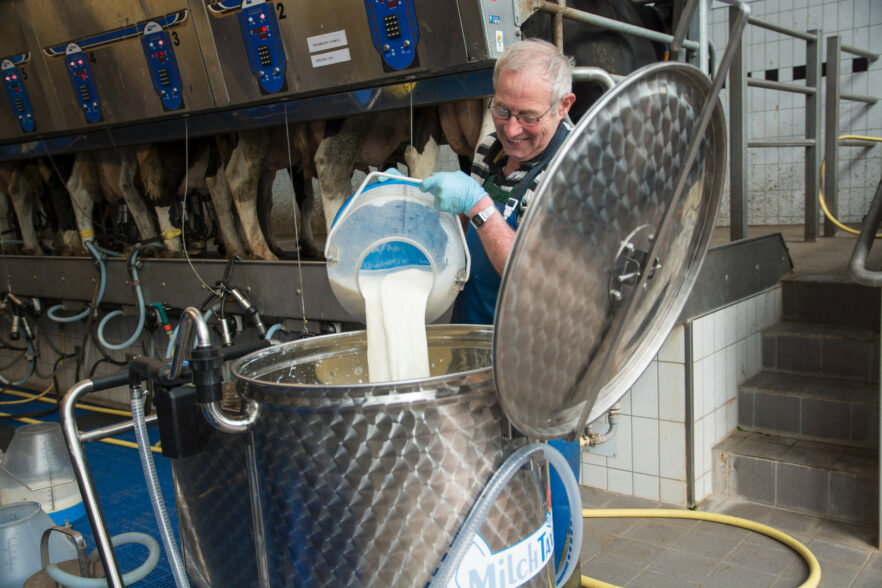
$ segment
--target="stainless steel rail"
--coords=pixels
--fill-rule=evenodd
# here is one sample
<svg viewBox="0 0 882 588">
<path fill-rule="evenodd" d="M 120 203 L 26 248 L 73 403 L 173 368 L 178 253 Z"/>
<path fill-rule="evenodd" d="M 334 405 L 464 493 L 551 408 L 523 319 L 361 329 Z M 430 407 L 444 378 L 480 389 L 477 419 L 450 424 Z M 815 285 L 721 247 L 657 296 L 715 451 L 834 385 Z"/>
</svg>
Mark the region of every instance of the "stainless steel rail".
<svg viewBox="0 0 882 588">
<path fill-rule="evenodd" d="M 742 43 L 729 74 L 730 88 L 730 239 L 734 241 L 748 237 L 748 173 L 746 149 L 750 147 L 805 147 L 805 241 L 817 240 L 817 221 L 819 210 L 817 198 L 820 169 L 821 100 L 819 91 L 821 64 L 823 60 L 820 30 L 801 31 L 750 16 L 748 24 L 806 41 L 806 81 L 804 86 L 788 83 L 748 79 L 745 70 L 746 49 Z M 805 139 L 747 139 L 747 86 L 805 95 Z M 730 7 L 729 20 L 731 29 L 737 14 Z"/>
<path fill-rule="evenodd" d="M 878 229 L 882 220 L 882 181 L 880 181 L 868 213 L 864 221 L 862 228 L 851 257 L 849 267 L 849 274 L 852 279 L 861 284 L 872 287 L 882 287 L 882 271 L 870 271 L 866 265 L 868 255 Z"/>
<path fill-rule="evenodd" d="M 75 406 L 80 398 L 93 391 L 94 387 L 93 380 L 87 379 L 79 382 L 66 392 L 62 400 L 60 412 L 60 418 L 65 439 L 72 462 L 79 489 L 81 493 L 90 524 L 93 531 L 97 549 L 103 564 L 108 584 L 114 588 L 122 588 L 124 584 L 95 486 L 85 455 L 82 444 L 82 439 L 77 429 L 75 413 Z"/>
<path fill-rule="evenodd" d="M 838 172 L 839 160 L 838 153 L 840 129 L 840 108 L 841 100 L 859 101 L 871 105 L 878 102 L 878 97 L 853 94 L 845 94 L 841 92 L 841 76 L 840 59 L 843 51 L 868 57 L 871 61 L 877 59 L 879 55 L 849 47 L 847 51 L 838 34 L 827 38 L 827 60 L 825 142 L 825 167 L 824 196 L 827 207 L 833 217 L 838 217 Z M 831 219 L 824 217 L 824 236 L 835 236 L 837 228 Z"/>
<path fill-rule="evenodd" d="M 565 18 L 601 27 L 621 33 L 634 35 L 660 43 L 670 43 L 674 41 L 674 36 L 649 29 L 632 25 L 613 19 L 608 18 L 566 7 L 547 1 L 537 5 L 538 10 L 555 15 L 561 15 Z M 682 40 L 682 46 L 688 49 L 698 51 L 700 43 L 690 40 Z"/>
</svg>

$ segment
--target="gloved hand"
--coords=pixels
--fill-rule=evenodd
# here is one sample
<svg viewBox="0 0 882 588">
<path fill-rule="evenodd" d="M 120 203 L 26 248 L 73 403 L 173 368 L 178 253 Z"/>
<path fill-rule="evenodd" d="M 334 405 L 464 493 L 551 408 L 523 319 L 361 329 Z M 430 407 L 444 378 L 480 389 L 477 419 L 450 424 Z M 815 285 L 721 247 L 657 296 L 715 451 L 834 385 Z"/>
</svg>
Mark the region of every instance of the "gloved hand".
<svg viewBox="0 0 882 588">
<path fill-rule="evenodd" d="M 434 197 L 434 206 L 439 210 L 455 214 L 467 214 L 487 193 L 475 180 L 461 171 L 455 172 L 441 172 L 435 173 L 421 183 L 419 187 L 421 191 L 431 193 Z"/>
<path fill-rule="evenodd" d="M 394 167 L 390 167 L 382 172 L 383 173 L 392 175 L 403 176 L 398 169 Z M 376 179 L 379 182 L 384 182 L 392 178 L 384 177 L 380 177 Z"/>
</svg>

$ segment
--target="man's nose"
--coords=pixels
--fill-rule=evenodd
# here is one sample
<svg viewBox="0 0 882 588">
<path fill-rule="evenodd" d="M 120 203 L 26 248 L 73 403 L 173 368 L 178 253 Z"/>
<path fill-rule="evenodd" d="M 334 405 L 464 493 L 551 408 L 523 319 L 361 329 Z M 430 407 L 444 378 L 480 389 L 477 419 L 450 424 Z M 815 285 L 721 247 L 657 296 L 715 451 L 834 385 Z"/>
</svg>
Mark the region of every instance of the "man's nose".
<svg viewBox="0 0 882 588">
<path fill-rule="evenodd" d="M 504 122 L 504 128 L 506 133 L 509 137 L 513 137 L 517 135 L 522 131 L 523 128 L 516 116 L 512 115 Z"/>
</svg>

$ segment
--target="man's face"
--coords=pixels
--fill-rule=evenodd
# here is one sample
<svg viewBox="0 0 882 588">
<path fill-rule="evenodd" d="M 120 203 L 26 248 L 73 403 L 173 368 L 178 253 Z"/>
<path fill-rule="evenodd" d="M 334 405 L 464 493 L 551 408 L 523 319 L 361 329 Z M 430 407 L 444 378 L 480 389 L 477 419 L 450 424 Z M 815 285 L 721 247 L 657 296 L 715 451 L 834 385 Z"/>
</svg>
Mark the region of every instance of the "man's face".
<svg viewBox="0 0 882 588">
<path fill-rule="evenodd" d="M 495 129 L 507 155 L 518 163 L 532 159 L 544 150 L 552 138 L 560 122 L 566 115 L 575 98 L 574 94 L 569 94 L 551 108 L 551 91 L 550 84 L 544 80 L 544 73 L 535 69 L 521 71 L 503 70 L 499 72 L 493 106 L 518 114 L 539 116 L 548 111 L 536 126 L 531 127 L 522 125 L 515 116 L 510 116 L 506 121 L 493 117 Z"/>
</svg>

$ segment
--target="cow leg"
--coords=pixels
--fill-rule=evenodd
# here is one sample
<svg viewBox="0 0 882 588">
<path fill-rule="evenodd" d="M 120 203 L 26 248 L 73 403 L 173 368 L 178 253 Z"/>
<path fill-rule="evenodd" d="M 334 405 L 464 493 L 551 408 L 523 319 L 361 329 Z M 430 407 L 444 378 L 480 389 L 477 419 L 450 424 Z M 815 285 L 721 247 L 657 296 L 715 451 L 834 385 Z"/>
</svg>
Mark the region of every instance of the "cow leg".
<svg viewBox="0 0 882 588">
<path fill-rule="evenodd" d="M 406 146 L 404 153 L 404 159 L 411 176 L 422 179 L 426 178 L 434 172 L 437 162 L 440 149 L 441 127 L 439 117 L 435 109 L 420 109 L 414 121 L 413 138 L 414 144 Z"/>
<path fill-rule="evenodd" d="M 266 131 L 240 132 L 239 142 L 232 153 L 224 173 L 244 230 L 252 258 L 274 261 L 278 259 L 266 242 L 258 220 L 257 204 L 259 183 L 263 166 L 269 147 L 269 135 Z"/>
<path fill-rule="evenodd" d="M 9 186 L 9 195 L 18 220 L 23 243 L 22 250 L 23 254 L 44 255 L 38 240 L 34 224 L 34 207 L 35 189 L 24 175 L 18 166 L 13 170 Z"/>
<path fill-rule="evenodd" d="M 205 180 L 207 188 L 210 194 L 217 218 L 219 236 L 228 256 L 245 257 L 246 251 L 238 235 L 233 210 L 233 199 L 221 167 L 215 176 L 206 176 Z"/>
<path fill-rule="evenodd" d="M 17 240 L 17 234 L 15 222 L 12 217 L 14 212 L 12 206 L 8 193 L 4 190 L 0 190 L 0 240 Z M 3 244 L 3 250 L 8 251 L 6 244 Z"/>
<path fill-rule="evenodd" d="M 86 154 L 78 154 L 74 162 L 70 176 L 66 182 L 66 186 L 71 199 L 74 214 L 81 242 L 92 241 L 95 235 L 92 217 L 95 200 L 87 187 L 95 183 L 85 176 L 90 172 Z"/>
<path fill-rule="evenodd" d="M 134 220 L 143 240 L 153 239 L 158 236 L 150 211 L 141 192 L 135 186 L 135 178 L 138 171 L 137 160 L 134 154 L 124 149 L 119 151 L 120 157 L 120 174 L 118 188 L 126 203 L 130 214 Z M 167 251 L 180 251 L 180 236 L 179 234 L 166 238 L 165 234 L 163 238 Z M 176 239 L 176 250 L 174 243 Z"/>
<path fill-rule="evenodd" d="M 315 196 L 311 179 L 306 179 L 302 172 L 297 172 L 291 168 L 289 172 L 295 194 L 300 220 L 299 246 L 301 255 L 308 258 L 324 258 L 315 238 L 312 226 L 312 218 L 315 211 Z"/>
<path fill-rule="evenodd" d="M 77 231 L 77 226 L 71 199 L 63 182 L 61 174 L 68 178 L 73 160 L 72 156 L 64 159 L 59 158 L 58 165 L 64 168 L 57 173 L 43 162 L 39 165 L 39 170 L 45 185 L 50 207 L 54 210 L 57 221 L 56 252 L 61 255 L 73 255 L 81 251 L 83 247 Z"/>
<path fill-rule="evenodd" d="M 324 136 L 316 152 L 315 163 L 327 229 L 329 231 L 337 213 L 351 191 L 351 179 L 354 163 L 358 157 L 371 123 L 368 116 L 346 118 L 337 134 Z"/>
</svg>

